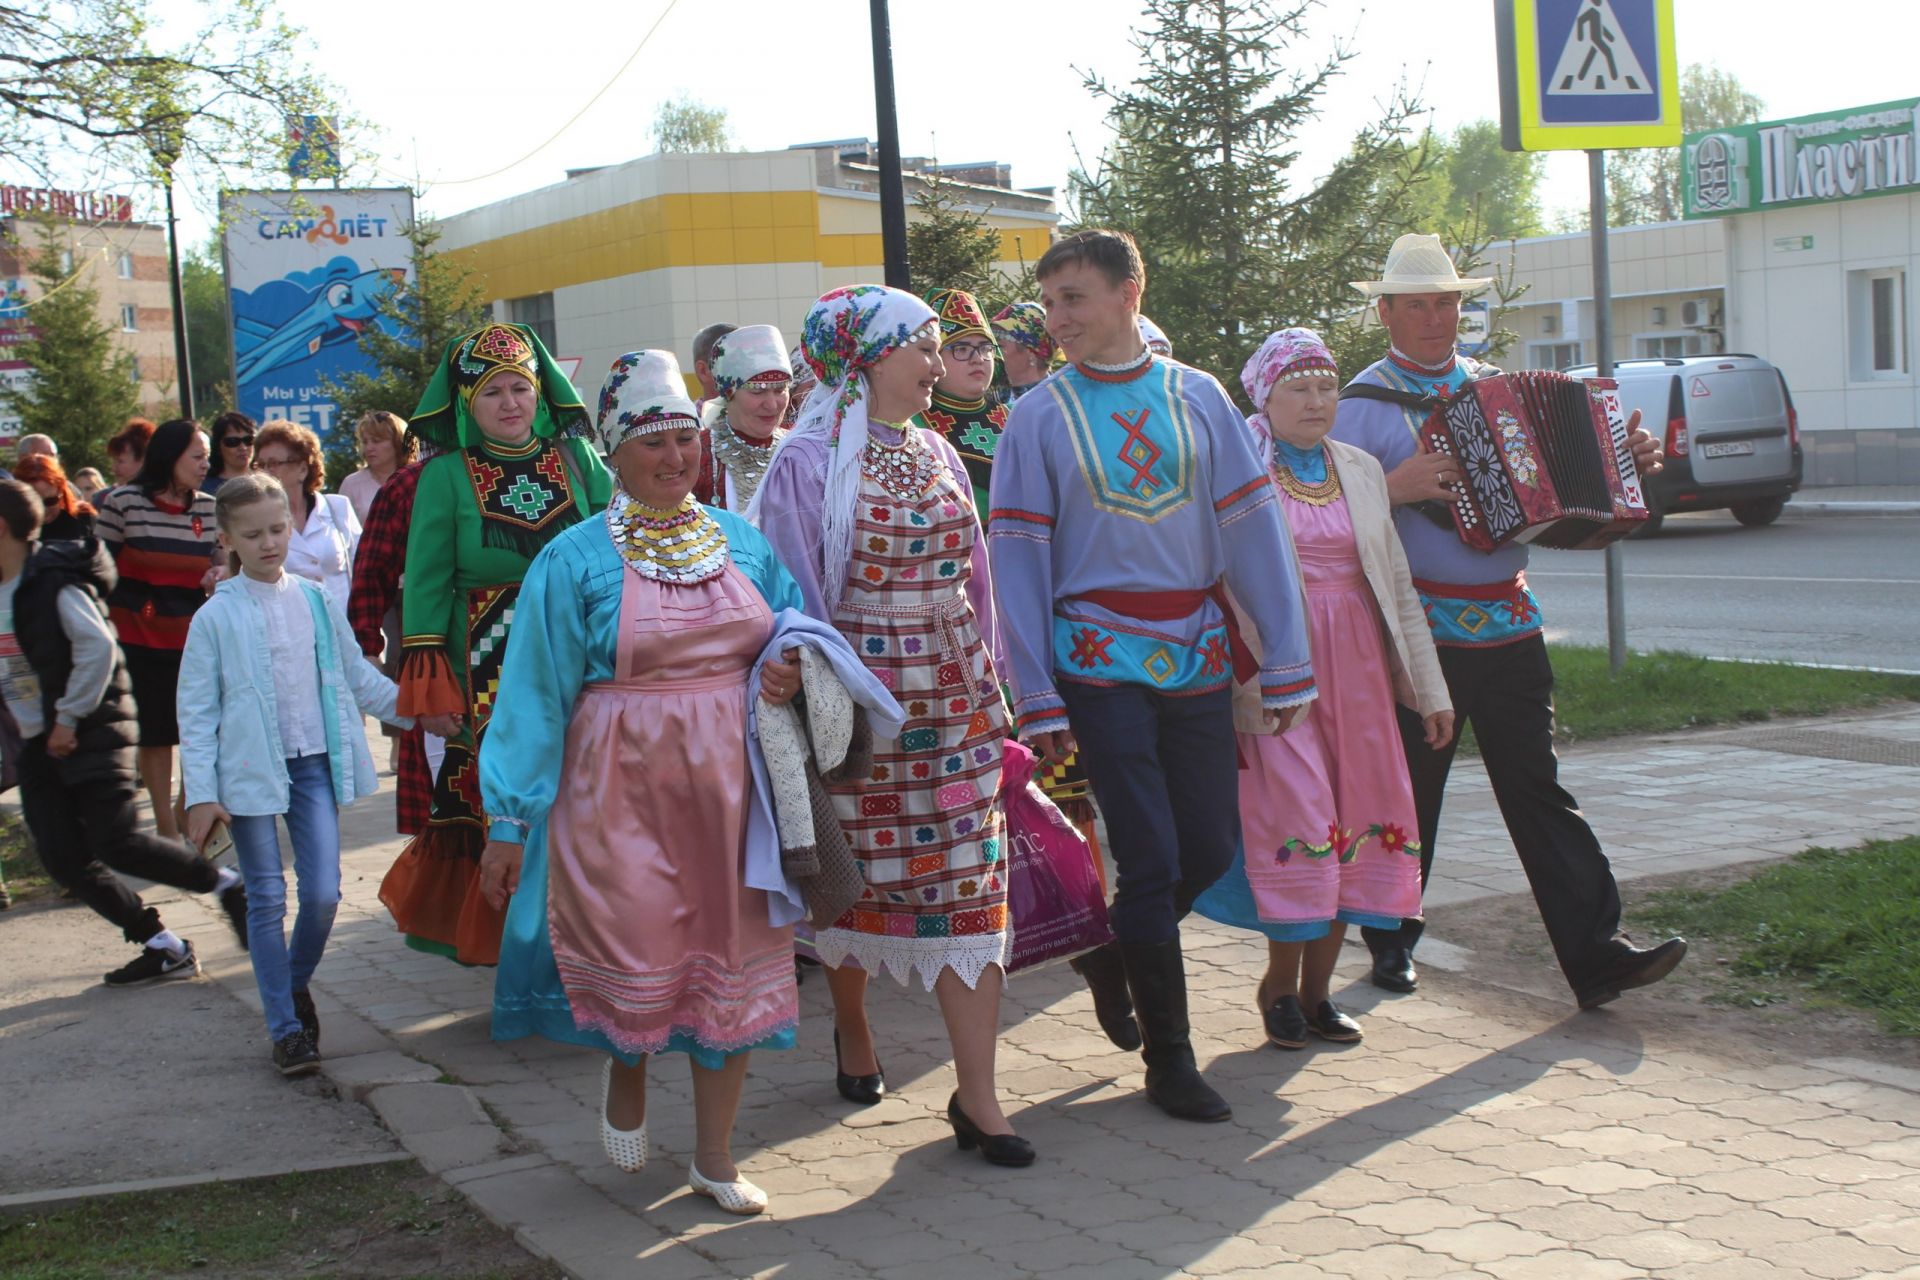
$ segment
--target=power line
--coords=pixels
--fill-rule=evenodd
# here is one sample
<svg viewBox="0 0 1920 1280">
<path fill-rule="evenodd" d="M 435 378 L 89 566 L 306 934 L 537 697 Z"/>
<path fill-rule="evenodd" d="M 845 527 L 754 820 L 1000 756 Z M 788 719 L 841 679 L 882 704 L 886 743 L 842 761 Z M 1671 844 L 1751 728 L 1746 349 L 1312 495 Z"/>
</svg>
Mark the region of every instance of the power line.
<svg viewBox="0 0 1920 1280">
<path fill-rule="evenodd" d="M 438 179 L 427 183 L 429 187 L 466 185 L 491 179 L 512 170 L 532 159 L 561 137 L 605 96 L 632 66 L 664 21 L 676 7 L 678 0 L 669 0 L 665 7 L 644 34 L 629 56 L 607 82 L 588 99 L 586 103 L 560 126 L 554 133 L 523 156 L 493 171 L 472 177 L 455 180 Z M 379 169 L 390 180 L 406 182 L 407 180 Z"/>
</svg>

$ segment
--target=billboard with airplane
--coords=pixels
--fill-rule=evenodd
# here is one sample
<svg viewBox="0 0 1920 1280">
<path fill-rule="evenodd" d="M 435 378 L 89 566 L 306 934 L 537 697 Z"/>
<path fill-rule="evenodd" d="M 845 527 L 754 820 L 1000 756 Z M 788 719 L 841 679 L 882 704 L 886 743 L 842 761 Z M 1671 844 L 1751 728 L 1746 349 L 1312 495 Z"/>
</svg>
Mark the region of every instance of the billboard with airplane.
<svg viewBox="0 0 1920 1280">
<path fill-rule="evenodd" d="M 369 326 L 394 327 L 380 314 L 378 302 L 407 281 L 411 249 L 402 231 L 413 219 L 412 195 L 406 190 L 307 190 L 295 192 L 235 192 L 222 197 L 224 255 L 238 408 L 258 421 L 285 419 L 313 429 L 330 447 L 351 442 L 352 424 L 340 421 L 322 380 L 340 381 L 355 371 L 375 372 L 357 340 Z M 395 412 L 406 413 L 413 406 L 393 406 Z"/>
</svg>

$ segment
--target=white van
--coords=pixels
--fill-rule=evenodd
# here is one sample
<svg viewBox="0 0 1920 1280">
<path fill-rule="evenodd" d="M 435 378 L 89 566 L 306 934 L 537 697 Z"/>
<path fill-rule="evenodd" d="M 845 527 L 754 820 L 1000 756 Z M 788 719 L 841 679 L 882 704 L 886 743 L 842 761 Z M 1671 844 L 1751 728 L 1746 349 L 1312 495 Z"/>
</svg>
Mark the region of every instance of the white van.
<svg viewBox="0 0 1920 1280">
<path fill-rule="evenodd" d="M 1642 425 L 1659 436 L 1664 432 L 1665 467 L 1646 484 L 1651 515 L 1643 534 L 1657 532 L 1666 513 L 1728 508 L 1743 525 L 1758 526 L 1773 522 L 1802 482 L 1803 464 L 1796 413 L 1784 378 L 1772 363 L 1747 353 L 1677 358 L 1637 358 L 1616 362 L 1612 376 L 1618 381 L 1623 407 L 1642 411 Z M 1594 365 L 1566 369 L 1574 377 L 1596 377 Z"/>
</svg>

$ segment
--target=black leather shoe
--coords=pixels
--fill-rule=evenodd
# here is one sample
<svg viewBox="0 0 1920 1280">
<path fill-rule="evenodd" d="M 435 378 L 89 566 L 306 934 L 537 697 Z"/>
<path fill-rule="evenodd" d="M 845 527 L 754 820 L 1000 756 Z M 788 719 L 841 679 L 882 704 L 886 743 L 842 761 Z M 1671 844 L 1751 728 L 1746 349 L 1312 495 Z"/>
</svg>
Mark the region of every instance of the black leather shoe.
<svg viewBox="0 0 1920 1280">
<path fill-rule="evenodd" d="M 1664 978 L 1674 970 L 1686 955 L 1688 944 L 1683 938 L 1675 937 L 1652 948 L 1640 949 L 1627 945 L 1605 965 L 1600 976 L 1575 988 L 1580 1009 L 1593 1009 L 1615 1000 L 1623 991 L 1652 984 Z"/>
<path fill-rule="evenodd" d="M 1264 1003 L 1260 1010 L 1265 1031 L 1270 1044 L 1282 1049 L 1297 1050 L 1305 1047 L 1308 1031 L 1308 1021 L 1297 995 L 1288 994 Z"/>
<path fill-rule="evenodd" d="M 1119 1048 L 1130 1052 L 1139 1050 L 1142 1042 L 1127 984 L 1126 971 L 1117 944 L 1108 943 L 1070 961 L 1070 965 L 1087 983 L 1093 998 L 1097 1021 L 1110 1041 Z"/>
<path fill-rule="evenodd" d="M 963 1152 L 978 1148 L 988 1163 L 1010 1167 L 1027 1167 L 1035 1161 L 1036 1152 L 1028 1141 L 1014 1134 L 985 1134 L 961 1109 L 956 1091 L 950 1098 L 947 1115 L 953 1130 L 958 1148 Z"/>
<path fill-rule="evenodd" d="M 1374 956 L 1370 980 L 1375 986 L 1388 991 L 1403 994 L 1413 993 L 1417 988 L 1417 974 L 1409 950 L 1403 947 L 1391 947 L 1381 951 Z"/>
<path fill-rule="evenodd" d="M 1149 1100 L 1172 1117 L 1199 1122 L 1220 1122 L 1231 1118 L 1231 1107 L 1206 1081 L 1199 1071 L 1191 1044 L 1182 953 L 1178 937 L 1161 944 L 1121 944 L 1121 952 L 1142 1034 L 1146 1092 Z"/>
<path fill-rule="evenodd" d="M 1360 1041 L 1364 1034 L 1360 1025 L 1329 1000 L 1320 1002 L 1312 1013 L 1305 1016 L 1305 1022 L 1314 1034 L 1328 1041 L 1338 1043 L 1352 1043 Z"/>
<path fill-rule="evenodd" d="M 877 1070 L 873 1074 L 856 1076 L 847 1073 L 840 1069 L 840 1038 L 836 1028 L 833 1038 L 836 1055 L 836 1086 L 841 1098 L 859 1105 L 872 1105 L 880 1102 L 885 1093 L 884 1070 Z M 876 1068 L 880 1065 L 876 1056 Z"/>
</svg>

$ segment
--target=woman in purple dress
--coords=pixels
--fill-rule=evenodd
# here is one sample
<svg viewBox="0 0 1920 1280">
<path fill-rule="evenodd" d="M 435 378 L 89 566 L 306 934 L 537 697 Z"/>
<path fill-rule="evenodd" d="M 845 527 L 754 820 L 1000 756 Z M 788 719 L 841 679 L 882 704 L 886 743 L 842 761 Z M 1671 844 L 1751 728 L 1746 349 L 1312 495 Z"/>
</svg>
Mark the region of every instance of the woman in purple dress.
<svg viewBox="0 0 1920 1280">
<path fill-rule="evenodd" d="M 836 811 L 869 886 L 862 900 L 816 933 L 815 943 L 834 994 L 841 1093 L 854 1101 L 877 1101 L 884 1083 L 863 1006 L 867 975 L 883 970 L 905 984 L 915 974 L 939 999 L 953 1049 L 958 1086 L 947 1111 L 959 1144 L 998 1164 L 1029 1165 L 1034 1149 L 1013 1133 L 997 1099 L 993 1075 L 999 1001 L 1010 943 L 1000 770 L 1007 720 L 991 656 L 992 610 L 985 547 L 962 462 L 949 443 L 909 421 L 927 408 L 942 369 L 938 320 L 928 304 L 903 291 L 862 284 L 820 298 L 806 317 L 803 343 L 819 383 L 774 456 L 749 513 L 799 583 L 809 613 L 834 625 L 908 713 L 899 737 L 875 743 L 870 777 L 829 784 Z"/>
</svg>

